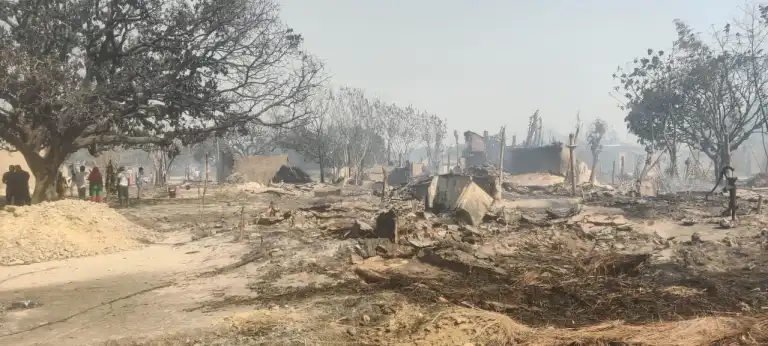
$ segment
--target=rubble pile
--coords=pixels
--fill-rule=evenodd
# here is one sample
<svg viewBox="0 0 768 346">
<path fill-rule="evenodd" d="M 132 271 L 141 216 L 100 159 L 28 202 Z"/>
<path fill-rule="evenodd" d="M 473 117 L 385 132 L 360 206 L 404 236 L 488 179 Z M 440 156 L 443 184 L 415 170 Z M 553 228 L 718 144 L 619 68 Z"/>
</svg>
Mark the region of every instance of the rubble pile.
<svg viewBox="0 0 768 346">
<path fill-rule="evenodd" d="M 499 173 L 497 168 L 491 165 L 485 165 L 483 166 L 476 166 L 470 167 L 466 169 L 465 174 L 471 176 L 473 181 L 487 193 L 493 197 L 496 193 L 496 185 L 498 181 Z"/>
<path fill-rule="evenodd" d="M 446 306 L 461 307 L 512 323 L 521 333 L 533 331 L 538 340 L 555 341 L 555 336 L 537 331 L 556 328 L 571 339 L 593 326 L 616 320 L 638 325 L 667 320 L 671 329 L 675 321 L 694 319 L 715 312 L 751 318 L 768 306 L 761 277 L 767 275 L 768 259 L 760 254 L 768 245 L 768 229 L 748 240 L 734 232 L 725 237 L 706 233 L 706 227 L 716 228 L 723 202 L 687 196 L 636 197 L 630 190 L 586 182 L 577 186 L 578 197 L 571 196 L 570 185 L 549 175 L 537 174 L 504 182 L 508 200 L 494 200 L 483 185 L 496 179 L 493 166 L 471 168 L 466 175 L 452 174 L 417 178 L 382 197 L 372 193 L 351 196 L 352 187 L 286 184 L 281 189 L 310 189 L 315 198 L 311 205 L 255 220 L 260 226 L 290 226 L 293 230 L 318 231 L 321 238 L 343 239 L 350 270 L 361 280 L 343 283 L 360 292 L 394 291 L 414 304 L 425 306 L 444 301 Z M 752 207 L 740 204 L 742 220 L 718 231 L 733 231 L 751 222 L 765 226 Z M 646 331 L 624 339 L 605 330 L 611 342 L 639 340 L 652 334 Z M 752 194 L 740 196 L 740 203 L 754 203 Z M 742 256 L 752 256 L 748 264 L 740 263 Z M 679 228 L 689 229 L 691 233 L 681 237 Z M 471 325 L 463 319 L 453 325 Z M 592 340 L 584 333 L 581 340 Z M 724 331 L 723 338 L 734 336 Z"/>
<path fill-rule="evenodd" d="M 2 228 L 0 235 L 0 265 L 26 264 L 52 260 L 103 254 L 139 248 L 158 239 L 153 233 L 129 221 L 106 204 L 75 200 L 63 200 L 54 202 L 46 202 L 30 206 L 20 207 L 6 206 L 0 213 L 0 224 Z"/>
<path fill-rule="evenodd" d="M 344 237 L 360 239 L 353 251 L 358 258 L 355 272 L 367 283 L 392 287 L 415 300 L 441 298 L 454 303 L 508 315 L 529 326 L 553 325 L 565 328 L 593 325 L 609 320 L 623 320 L 633 323 L 649 323 L 659 319 L 672 320 L 697 317 L 706 311 L 742 312 L 746 303 L 751 309 L 768 305 L 768 298 L 750 286 L 729 285 L 736 275 L 704 276 L 695 271 L 676 272 L 674 281 L 652 255 L 671 247 L 687 245 L 660 236 L 654 232 L 640 231 L 637 223 L 620 214 L 602 214 L 584 210 L 582 203 L 566 208 L 546 208 L 539 211 L 510 210 L 494 205 L 489 195 L 475 183 L 475 176 L 492 176 L 488 168 L 473 171 L 468 175 L 442 175 L 431 179 L 424 199 L 413 201 L 420 207 L 410 209 L 404 203 L 395 216 L 387 216 L 398 221 L 393 231 L 382 232 L 381 216 L 393 213 L 385 210 L 344 223 Z M 583 194 L 598 200 L 625 204 L 628 211 L 654 207 L 669 213 L 672 202 L 653 199 L 615 199 L 617 192 L 610 186 L 586 183 L 578 185 Z M 385 270 L 369 269 L 364 265 L 368 259 L 409 257 L 441 270 L 440 276 L 417 275 L 391 267 Z M 561 183 L 539 190 L 541 195 L 570 195 L 570 190 Z M 707 287 L 717 287 L 717 294 L 689 293 L 706 291 Z M 470 211 L 461 210 L 466 205 L 478 206 Z M 645 206 L 632 202 L 645 201 Z M 510 187 L 526 191 L 510 183 Z"/>
<path fill-rule="evenodd" d="M 312 181 L 309 175 L 300 168 L 293 166 L 282 165 L 275 175 L 272 181 L 277 183 L 284 182 L 282 183 L 299 184 L 308 183 Z"/>
<path fill-rule="evenodd" d="M 229 197 L 233 198 L 242 195 L 257 193 L 263 191 L 265 187 L 262 184 L 254 182 L 245 182 L 247 183 L 230 184 L 223 186 L 217 190 L 216 189 L 216 194 L 222 197 Z"/>
<path fill-rule="evenodd" d="M 248 182 L 248 179 L 246 175 L 240 172 L 235 172 L 226 178 L 226 182 L 229 184 L 243 184 Z"/>
<path fill-rule="evenodd" d="M 768 187 L 768 173 L 764 172 L 762 172 L 757 174 L 753 177 L 749 179 L 745 183 L 747 187 L 753 188 L 757 188 Z"/>
<path fill-rule="evenodd" d="M 423 263 L 442 269 L 443 275 L 425 276 L 395 269 L 378 270 L 358 266 L 356 270 L 366 281 L 372 280 L 383 285 L 397 281 L 396 290 L 417 301 L 436 296 L 459 305 L 470 306 L 507 315 L 529 326 L 557 326 L 567 328 L 591 325 L 610 320 L 624 320 L 631 323 L 649 323 L 659 319 L 672 320 L 697 317 L 705 311 L 741 312 L 745 304 L 751 307 L 766 306 L 768 299 L 761 293 L 746 286 L 728 285 L 738 273 L 717 277 L 710 277 L 689 273 L 671 283 L 669 275 L 654 266 L 649 249 L 641 244 L 651 244 L 656 251 L 669 247 L 666 241 L 657 236 L 633 234 L 632 224 L 626 218 L 579 214 L 561 219 L 576 210 L 563 214 L 550 210 L 545 216 L 521 215 L 522 233 L 495 232 L 486 224 L 476 227 L 456 224 L 428 213 L 410 214 L 405 217 L 399 246 L 377 246 L 374 252 L 362 252 L 362 258 L 414 257 Z M 682 294 L 672 288 L 681 284 L 703 293 L 707 287 L 717 287 L 717 294 Z M 633 236 L 637 245 L 630 247 L 626 245 Z M 405 244 L 418 251 L 402 249 Z"/>
</svg>

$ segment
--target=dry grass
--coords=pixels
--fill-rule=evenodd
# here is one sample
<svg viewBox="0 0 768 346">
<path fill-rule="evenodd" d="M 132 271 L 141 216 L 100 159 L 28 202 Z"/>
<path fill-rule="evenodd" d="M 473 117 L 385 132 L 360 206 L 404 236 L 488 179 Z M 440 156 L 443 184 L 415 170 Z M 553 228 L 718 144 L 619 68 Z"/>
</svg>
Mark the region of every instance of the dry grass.
<svg viewBox="0 0 768 346">
<path fill-rule="evenodd" d="M 657 323 L 645 325 L 627 325 L 620 322 L 611 322 L 579 329 L 552 329 L 538 330 L 526 339 L 524 345 L 615 345 L 619 344 L 642 345 L 696 346 L 718 344 L 730 344 L 734 341 L 738 344 L 755 345 L 765 344 L 768 339 L 768 331 L 766 327 L 767 316 L 761 317 L 708 317 L 676 322 Z"/>
<path fill-rule="evenodd" d="M 768 342 L 768 316 L 743 317 L 708 317 L 676 322 L 662 322 L 643 325 L 629 325 L 619 321 L 608 322 L 582 328 L 574 329 L 548 327 L 532 328 L 519 323 L 504 315 L 481 310 L 454 307 L 440 313 L 429 323 L 422 326 L 421 331 L 412 337 L 410 341 L 397 344 L 450 344 L 473 343 L 477 345 L 526 345 L 530 346 L 585 345 L 699 346 L 708 345 L 760 345 Z M 457 329 L 463 333 L 456 333 Z"/>
</svg>

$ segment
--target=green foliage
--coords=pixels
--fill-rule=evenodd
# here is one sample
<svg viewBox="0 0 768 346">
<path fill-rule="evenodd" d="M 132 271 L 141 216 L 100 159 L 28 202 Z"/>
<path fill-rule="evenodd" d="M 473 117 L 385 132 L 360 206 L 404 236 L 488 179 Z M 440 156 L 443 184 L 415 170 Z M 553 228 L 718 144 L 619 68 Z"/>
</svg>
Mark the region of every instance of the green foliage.
<svg viewBox="0 0 768 346">
<path fill-rule="evenodd" d="M 767 36 L 763 22 L 745 20 L 737 26 L 728 24 L 713 34 L 713 45 L 707 45 L 689 26 L 676 19 L 677 38 L 670 53 L 648 48 L 644 57 L 636 58 L 630 66 L 619 70 L 614 76 L 619 85 L 615 88 L 627 102 L 620 107 L 627 111 L 626 121 L 628 130 L 639 137 L 639 141 L 650 148 L 674 150 L 676 143 L 683 143 L 703 152 L 717 162 L 726 163 L 730 160 L 730 153 L 767 123 L 762 100 L 768 95 L 768 57 L 764 54 L 761 46 Z"/>
</svg>

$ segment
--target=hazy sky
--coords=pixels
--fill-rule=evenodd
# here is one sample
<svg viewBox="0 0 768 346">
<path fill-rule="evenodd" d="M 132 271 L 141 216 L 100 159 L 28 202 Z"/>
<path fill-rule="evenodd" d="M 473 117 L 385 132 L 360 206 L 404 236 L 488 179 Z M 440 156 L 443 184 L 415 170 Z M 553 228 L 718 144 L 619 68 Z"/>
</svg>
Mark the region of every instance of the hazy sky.
<svg viewBox="0 0 768 346">
<path fill-rule="evenodd" d="M 618 65 L 628 62 L 648 48 L 668 48 L 675 37 L 673 19 L 680 18 L 699 31 L 708 32 L 713 24 L 720 26 L 737 15 L 746 2 L 742 0 L 556 0 L 540 1 L 494 0 L 281 0 L 284 21 L 304 35 L 306 48 L 324 60 L 333 84 L 362 88 L 383 100 L 424 109 L 447 119 L 449 129 L 497 132 L 501 125 L 507 125 L 509 132 L 524 136 L 528 117 L 539 108 L 545 127 L 566 134 L 575 123 L 575 115 L 579 109 L 584 121 L 602 117 L 624 137 L 623 113 L 609 94 L 615 84 L 611 76 Z"/>
</svg>

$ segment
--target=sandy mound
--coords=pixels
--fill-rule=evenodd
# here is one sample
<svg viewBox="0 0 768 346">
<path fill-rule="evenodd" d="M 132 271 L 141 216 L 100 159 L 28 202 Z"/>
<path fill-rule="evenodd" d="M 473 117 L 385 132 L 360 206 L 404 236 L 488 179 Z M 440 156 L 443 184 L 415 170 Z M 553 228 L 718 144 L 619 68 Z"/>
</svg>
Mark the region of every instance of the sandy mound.
<svg viewBox="0 0 768 346">
<path fill-rule="evenodd" d="M 129 221 L 105 204 L 100 204 L 76 200 L 63 200 L 65 201 L 48 202 L 26 207 L 6 207 L 0 214 L 0 265 L 25 264 L 52 260 L 109 253 L 142 247 L 146 242 L 156 240 L 153 233 Z"/>
</svg>

